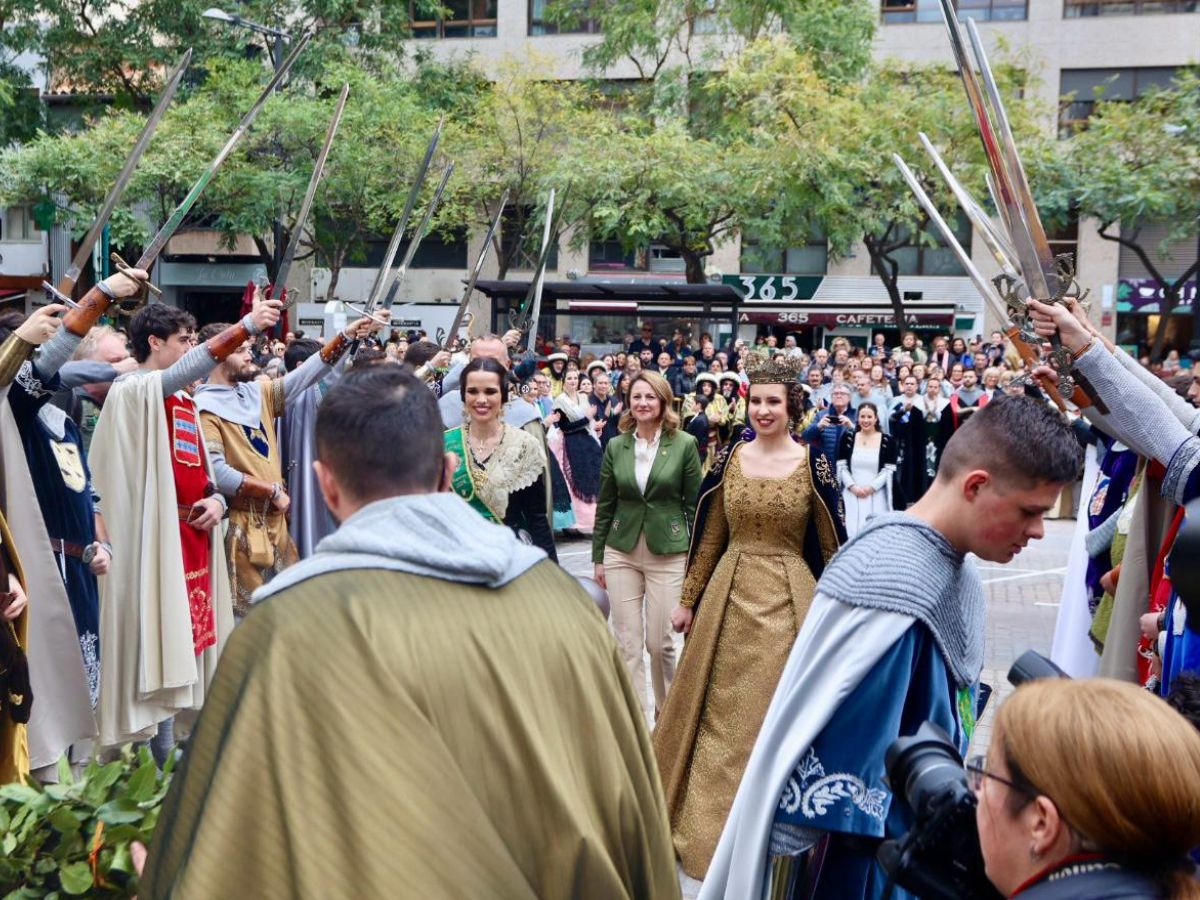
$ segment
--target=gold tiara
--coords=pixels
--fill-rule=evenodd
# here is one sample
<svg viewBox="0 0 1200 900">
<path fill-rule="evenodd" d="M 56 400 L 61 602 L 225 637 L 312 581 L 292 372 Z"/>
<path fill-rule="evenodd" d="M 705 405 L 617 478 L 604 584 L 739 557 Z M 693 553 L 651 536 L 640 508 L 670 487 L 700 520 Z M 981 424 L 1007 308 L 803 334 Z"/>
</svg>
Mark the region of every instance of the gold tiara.
<svg viewBox="0 0 1200 900">
<path fill-rule="evenodd" d="M 744 365 L 750 384 L 791 383 L 795 382 L 804 369 L 801 357 L 778 353 L 772 356 L 760 351 L 750 353 Z"/>
</svg>

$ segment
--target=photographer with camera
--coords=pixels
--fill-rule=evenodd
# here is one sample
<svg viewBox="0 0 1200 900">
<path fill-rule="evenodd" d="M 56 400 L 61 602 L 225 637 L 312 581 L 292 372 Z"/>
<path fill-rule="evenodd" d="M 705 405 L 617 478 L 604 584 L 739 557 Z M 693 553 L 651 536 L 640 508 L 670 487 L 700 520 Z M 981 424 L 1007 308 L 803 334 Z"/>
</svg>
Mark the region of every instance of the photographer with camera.
<svg viewBox="0 0 1200 900">
<path fill-rule="evenodd" d="M 1200 888 L 1188 853 L 1200 844 L 1200 735 L 1192 724 L 1163 701 L 1131 684 L 1105 679 L 1040 679 L 1020 686 L 998 711 L 988 757 L 970 760 L 967 774 L 978 799 L 976 816 L 986 875 L 1002 895 L 1029 900 L 1066 900 L 1070 898 L 1200 898 Z"/>
</svg>

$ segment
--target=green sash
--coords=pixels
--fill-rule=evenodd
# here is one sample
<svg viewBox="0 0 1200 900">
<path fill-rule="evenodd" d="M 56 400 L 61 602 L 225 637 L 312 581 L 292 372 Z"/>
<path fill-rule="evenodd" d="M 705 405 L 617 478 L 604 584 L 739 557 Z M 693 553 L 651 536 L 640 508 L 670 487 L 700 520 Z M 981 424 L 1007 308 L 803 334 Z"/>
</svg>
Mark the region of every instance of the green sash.
<svg viewBox="0 0 1200 900">
<path fill-rule="evenodd" d="M 501 521 L 485 502 L 477 494 L 472 474 L 468 455 L 469 451 L 465 445 L 463 428 L 460 426 L 444 432 L 444 449 L 457 455 L 459 464 L 452 477 L 452 489 L 485 518 L 493 522 Z"/>
</svg>

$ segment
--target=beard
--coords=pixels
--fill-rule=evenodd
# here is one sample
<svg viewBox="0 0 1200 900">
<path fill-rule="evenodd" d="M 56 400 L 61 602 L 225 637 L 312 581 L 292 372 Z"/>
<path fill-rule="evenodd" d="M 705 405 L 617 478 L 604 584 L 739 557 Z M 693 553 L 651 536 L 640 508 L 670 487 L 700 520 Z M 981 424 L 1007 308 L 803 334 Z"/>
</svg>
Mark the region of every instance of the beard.
<svg viewBox="0 0 1200 900">
<path fill-rule="evenodd" d="M 244 367 L 229 373 L 231 380 L 235 383 L 246 383 L 254 381 L 262 372 L 261 368 L 255 364 L 251 363 Z"/>
</svg>

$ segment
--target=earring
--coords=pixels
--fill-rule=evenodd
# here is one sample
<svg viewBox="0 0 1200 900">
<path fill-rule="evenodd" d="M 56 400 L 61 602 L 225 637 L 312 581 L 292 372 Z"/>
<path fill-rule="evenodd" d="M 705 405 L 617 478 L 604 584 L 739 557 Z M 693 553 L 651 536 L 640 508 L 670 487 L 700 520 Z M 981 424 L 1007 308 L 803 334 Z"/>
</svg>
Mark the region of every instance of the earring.
<svg viewBox="0 0 1200 900">
<path fill-rule="evenodd" d="M 1032 845 L 1029 852 L 1031 862 L 1035 862 L 1041 857 L 1041 853 L 1036 850 Z"/>
</svg>

